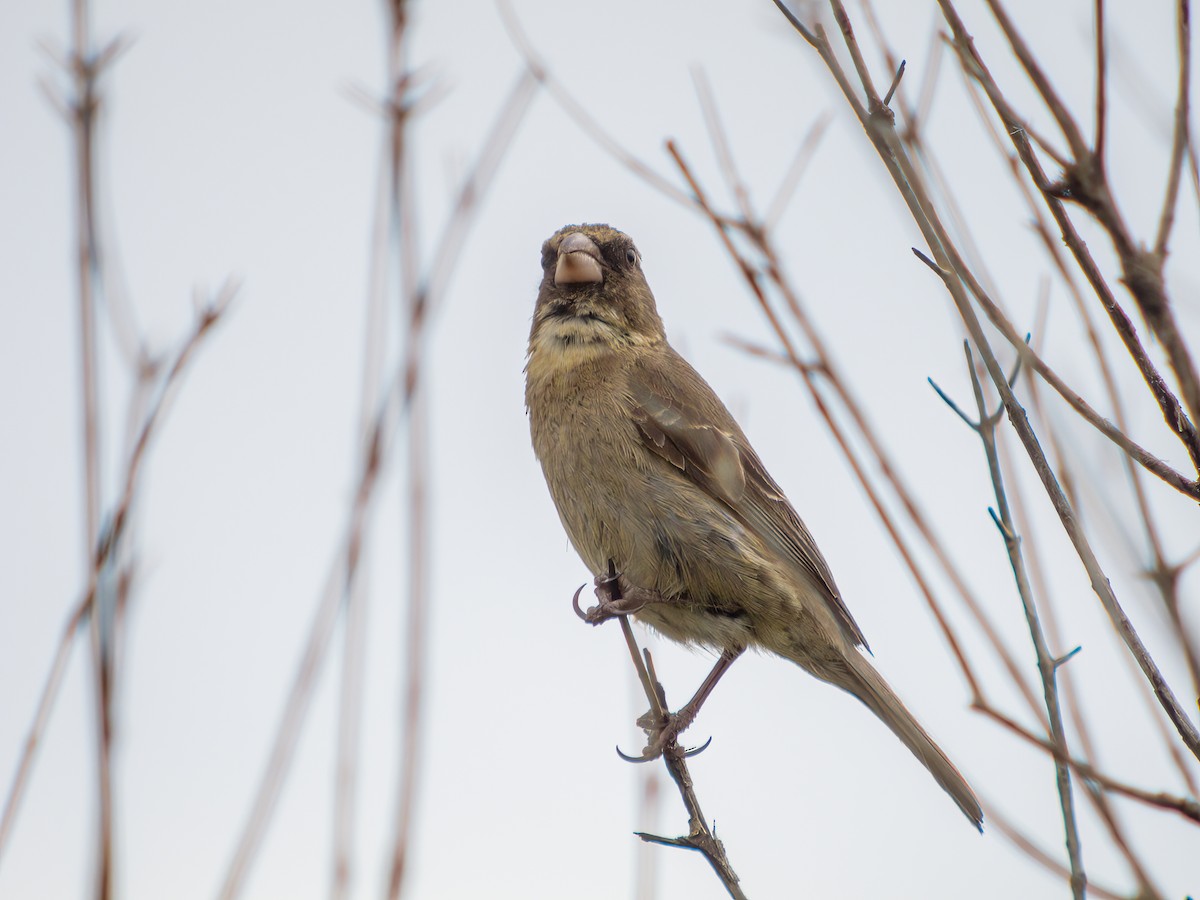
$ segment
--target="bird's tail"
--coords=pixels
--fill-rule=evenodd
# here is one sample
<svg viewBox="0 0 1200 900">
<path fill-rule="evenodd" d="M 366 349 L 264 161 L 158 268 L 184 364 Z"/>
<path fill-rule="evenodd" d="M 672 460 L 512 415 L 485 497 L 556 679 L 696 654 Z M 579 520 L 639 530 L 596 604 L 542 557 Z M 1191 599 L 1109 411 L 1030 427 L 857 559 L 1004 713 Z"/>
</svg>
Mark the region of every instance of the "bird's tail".
<svg viewBox="0 0 1200 900">
<path fill-rule="evenodd" d="M 853 652 L 845 657 L 845 667 L 838 666 L 836 673 L 827 670 L 813 673 L 819 677 L 840 687 L 857 697 L 894 733 L 928 770 L 936 781 L 978 829 L 982 831 L 983 814 L 980 804 L 966 781 L 947 757 L 920 725 L 885 681 L 863 656 Z M 812 671 L 811 664 L 801 661 L 803 667 Z"/>
</svg>

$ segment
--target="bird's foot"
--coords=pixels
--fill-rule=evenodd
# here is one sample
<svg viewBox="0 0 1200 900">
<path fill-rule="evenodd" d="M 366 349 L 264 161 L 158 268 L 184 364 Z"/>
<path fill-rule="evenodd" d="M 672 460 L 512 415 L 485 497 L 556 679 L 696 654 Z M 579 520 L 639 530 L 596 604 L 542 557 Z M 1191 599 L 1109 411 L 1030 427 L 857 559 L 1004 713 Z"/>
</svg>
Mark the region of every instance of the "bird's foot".
<svg viewBox="0 0 1200 900">
<path fill-rule="evenodd" d="M 581 620 L 593 625 L 597 625 L 612 618 L 637 613 L 650 603 L 667 602 L 667 598 L 657 591 L 642 588 L 633 584 L 610 567 L 610 572 L 595 577 L 595 593 L 598 603 L 585 611 L 580 608 L 579 598 L 586 585 L 582 585 L 575 593 L 572 602 L 573 608 Z"/>
<path fill-rule="evenodd" d="M 711 738 L 699 747 L 684 750 L 678 747 L 677 737 L 692 724 L 698 711 L 690 703 L 677 712 L 658 715 L 652 710 L 648 711 L 637 720 L 637 724 L 647 733 L 647 744 L 640 756 L 632 756 L 624 753 L 618 748 L 617 752 L 625 761 L 638 763 L 652 761 L 666 753 L 673 752 L 685 757 L 694 756 L 704 751 L 711 742 Z"/>
<path fill-rule="evenodd" d="M 635 757 L 625 754 L 618 748 L 618 754 L 628 762 L 646 762 L 665 754 L 690 757 L 704 751 L 711 742 L 711 738 L 699 747 L 686 750 L 681 749 L 677 743 L 678 736 L 692 724 L 705 701 L 719 680 L 732 664 L 744 652 L 745 646 L 733 646 L 725 649 L 694 695 L 681 709 L 674 713 L 649 711 L 638 719 L 637 724 L 647 733 L 648 743 L 641 756 Z M 667 710 L 666 698 L 661 685 L 654 679 L 658 698 L 657 709 Z M 650 663 L 649 667 L 653 678 L 653 667 Z"/>
</svg>

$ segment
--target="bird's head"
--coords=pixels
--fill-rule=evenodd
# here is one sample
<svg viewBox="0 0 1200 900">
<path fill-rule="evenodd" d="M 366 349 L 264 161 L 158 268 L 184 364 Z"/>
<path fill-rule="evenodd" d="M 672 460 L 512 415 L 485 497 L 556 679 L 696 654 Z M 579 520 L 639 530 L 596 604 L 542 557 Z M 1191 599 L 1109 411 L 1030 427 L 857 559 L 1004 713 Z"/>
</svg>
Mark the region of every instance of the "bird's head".
<svg viewBox="0 0 1200 900">
<path fill-rule="evenodd" d="M 600 352 L 624 346 L 649 345 L 663 340 L 663 326 L 656 309 L 655 301 L 641 269 L 641 256 L 631 239 L 622 232 L 602 224 L 566 225 L 543 243 L 541 260 L 543 271 L 530 337 L 531 352 L 542 346 Z"/>
</svg>

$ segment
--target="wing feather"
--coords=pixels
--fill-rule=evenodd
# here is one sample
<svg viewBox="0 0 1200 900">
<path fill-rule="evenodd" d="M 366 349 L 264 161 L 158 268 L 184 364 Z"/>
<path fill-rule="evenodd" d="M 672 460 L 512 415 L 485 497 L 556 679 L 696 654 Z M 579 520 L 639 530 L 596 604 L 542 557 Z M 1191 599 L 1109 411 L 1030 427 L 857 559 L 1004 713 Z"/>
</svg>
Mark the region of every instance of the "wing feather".
<svg viewBox="0 0 1200 900">
<path fill-rule="evenodd" d="M 771 477 L 726 408 L 699 375 L 682 358 L 670 351 L 676 358 L 671 373 L 682 373 L 685 383 L 675 384 L 665 377 L 664 366 L 648 357 L 630 373 L 629 391 L 633 403 L 632 416 L 646 447 L 685 475 L 702 490 L 725 505 L 738 520 L 805 573 L 819 588 L 848 640 L 869 650 L 866 640 L 841 597 L 831 573 L 812 536 L 776 482 Z"/>
</svg>

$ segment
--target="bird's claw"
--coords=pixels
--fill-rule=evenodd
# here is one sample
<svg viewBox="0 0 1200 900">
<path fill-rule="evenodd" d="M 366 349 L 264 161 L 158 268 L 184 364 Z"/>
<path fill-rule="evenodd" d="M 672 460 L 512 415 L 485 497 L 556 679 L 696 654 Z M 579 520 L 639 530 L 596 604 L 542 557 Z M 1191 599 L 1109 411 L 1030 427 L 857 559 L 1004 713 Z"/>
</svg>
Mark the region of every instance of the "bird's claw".
<svg viewBox="0 0 1200 900">
<path fill-rule="evenodd" d="M 676 742 L 677 734 L 668 727 L 651 738 L 642 754 L 636 756 L 624 753 L 619 746 L 615 748 L 618 755 L 622 760 L 631 763 L 641 763 L 653 761 L 667 753 L 674 752 L 683 758 L 691 758 L 705 751 L 711 745 L 713 738 L 709 737 L 704 743 L 698 746 L 684 750 L 678 747 Z"/>
<path fill-rule="evenodd" d="M 609 619 L 636 613 L 645 607 L 656 595 L 622 582 L 622 577 L 610 569 L 609 573 L 595 576 L 595 592 L 598 603 L 585 611 L 579 605 L 579 598 L 586 585 L 581 585 L 573 596 L 572 605 L 577 616 L 587 624 L 598 625 Z"/>
<path fill-rule="evenodd" d="M 639 763 L 651 761 L 673 750 L 685 758 L 690 758 L 706 750 L 712 741 L 711 737 L 700 746 L 681 751 L 676 742 L 678 737 L 694 720 L 694 715 L 689 715 L 686 709 L 676 713 L 668 713 L 665 718 L 656 719 L 651 710 L 638 719 L 637 724 L 647 733 L 647 744 L 641 755 L 634 756 L 625 753 L 617 746 L 617 754 L 626 762 Z"/>
<path fill-rule="evenodd" d="M 635 756 L 624 753 L 619 746 L 615 748 L 618 755 L 622 760 L 632 763 L 640 763 L 652 761 L 665 753 L 668 748 L 664 747 L 656 750 L 648 750 L 641 755 Z M 709 737 L 702 745 L 681 751 L 680 755 L 684 758 L 691 758 L 703 752 L 711 745 L 713 738 Z"/>
</svg>

